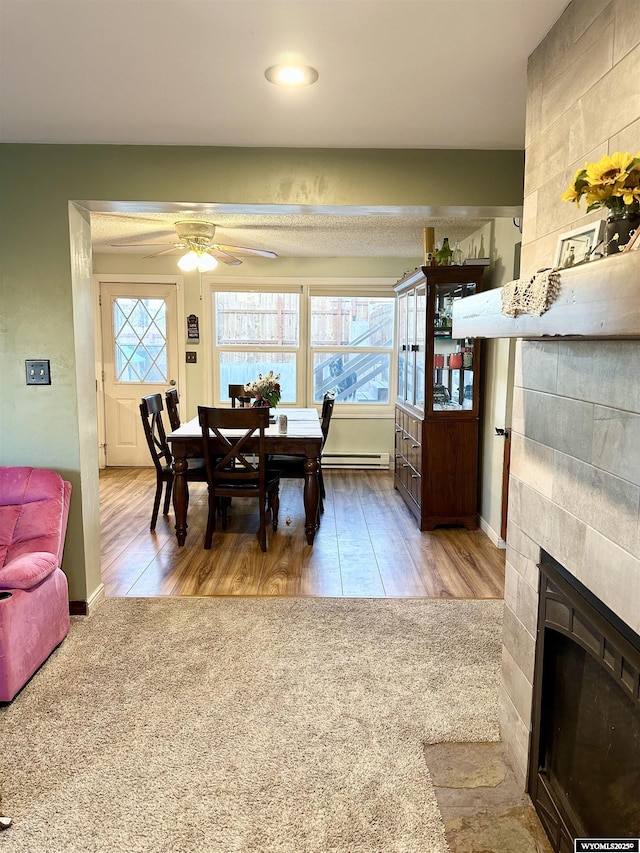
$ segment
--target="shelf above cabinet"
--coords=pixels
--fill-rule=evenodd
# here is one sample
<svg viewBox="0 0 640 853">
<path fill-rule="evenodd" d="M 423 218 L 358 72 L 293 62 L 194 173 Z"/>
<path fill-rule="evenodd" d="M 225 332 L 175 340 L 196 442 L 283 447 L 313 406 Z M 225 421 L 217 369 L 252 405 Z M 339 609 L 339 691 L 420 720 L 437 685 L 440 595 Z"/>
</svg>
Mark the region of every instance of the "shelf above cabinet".
<svg viewBox="0 0 640 853">
<path fill-rule="evenodd" d="M 640 338 L 640 251 L 632 251 L 560 271 L 560 289 L 556 300 L 541 317 L 525 314 L 512 318 L 502 314 L 501 288 L 486 291 L 458 300 L 453 307 L 453 337 L 542 339 L 552 337 L 583 339 Z"/>
<path fill-rule="evenodd" d="M 448 367 L 433 367 L 437 371 L 450 371 L 448 370 L 459 372 L 472 372 L 474 367 Z"/>
</svg>

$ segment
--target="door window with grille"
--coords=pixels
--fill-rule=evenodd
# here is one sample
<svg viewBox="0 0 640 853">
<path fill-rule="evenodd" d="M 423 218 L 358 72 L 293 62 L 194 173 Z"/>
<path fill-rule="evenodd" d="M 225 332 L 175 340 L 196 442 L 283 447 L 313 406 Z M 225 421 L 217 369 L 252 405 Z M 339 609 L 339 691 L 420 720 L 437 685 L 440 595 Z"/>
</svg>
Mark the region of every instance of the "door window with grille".
<svg viewBox="0 0 640 853">
<path fill-rule="evenodd" d="M 129 382 L 136 383 L 157 382 L 166 383 L 168 379 L 166 303 L 164 299 L 116 297 L 113 301 L 113 313 L 115 378 L 116 382 Z"/>
</svg>

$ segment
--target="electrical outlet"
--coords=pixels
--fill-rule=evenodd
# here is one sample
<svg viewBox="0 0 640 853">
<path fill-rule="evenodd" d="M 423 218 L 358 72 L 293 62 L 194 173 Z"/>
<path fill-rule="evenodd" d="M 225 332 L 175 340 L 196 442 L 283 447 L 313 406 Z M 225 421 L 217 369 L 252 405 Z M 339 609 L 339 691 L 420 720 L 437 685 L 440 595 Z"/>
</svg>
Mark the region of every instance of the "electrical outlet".
<svg viewBox="0 0 640 853">
<path fill-rule="evenodd" d="M 193 364 L 197 363 L 197 352 L 193 351 L 186 351 L 186 363 Z"/>
<path fill-rule="evenodd" d="M 26 385 L 51 385 L 50 366 L 50 360 L 25 360 L 26 374 Z"/>
</svg>

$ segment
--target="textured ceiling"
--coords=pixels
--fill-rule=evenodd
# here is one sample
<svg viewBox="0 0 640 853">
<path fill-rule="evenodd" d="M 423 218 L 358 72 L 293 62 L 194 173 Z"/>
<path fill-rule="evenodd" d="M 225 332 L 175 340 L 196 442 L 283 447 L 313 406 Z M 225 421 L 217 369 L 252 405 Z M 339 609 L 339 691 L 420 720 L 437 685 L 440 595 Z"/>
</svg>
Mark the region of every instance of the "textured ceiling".
<svg viewBox="0 0 640 853">
<path fill-rule="evenodd" d="M 133 215 L 92 214 L 93 252 L 149 255 L 167 248 L 177 240 L 174 225 L 176 220 L 199 218 L 216 222 L 215 242 L 274 251 L 281 257 L 421 257 L 423 252 L 423 228 L 429 226 L 434 227 L 437 239 L 448 236 L 452 244 L 474 232 L 489 220 L 485 217 L 427 217 L 423 215 L 388 215 L 352 213 L 352 215 L 240 214 L 216 215 L 212 220 L 207 217 L 170 214 L 141 214 L 139 218 Z M 127 245 L 140 242 L 149 243 L 147 247 Z"/>
</svg>

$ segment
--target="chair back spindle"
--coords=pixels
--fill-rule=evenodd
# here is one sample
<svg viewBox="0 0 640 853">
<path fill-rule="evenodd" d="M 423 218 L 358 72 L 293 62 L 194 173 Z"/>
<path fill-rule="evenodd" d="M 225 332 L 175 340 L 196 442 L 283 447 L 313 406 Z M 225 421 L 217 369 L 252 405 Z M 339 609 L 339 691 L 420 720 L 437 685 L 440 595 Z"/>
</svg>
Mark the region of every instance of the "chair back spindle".
<svg viewBox="0 0 640 853">
<path fill-rule="evenodd" d="M 168 416 L 172 431 L 176 430 L 181 426 L 181 421 L 179 411 L 179 397 L 177 389 L 171 388 L 165 392 L 165 399 Z"/>
</svg>

